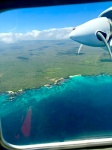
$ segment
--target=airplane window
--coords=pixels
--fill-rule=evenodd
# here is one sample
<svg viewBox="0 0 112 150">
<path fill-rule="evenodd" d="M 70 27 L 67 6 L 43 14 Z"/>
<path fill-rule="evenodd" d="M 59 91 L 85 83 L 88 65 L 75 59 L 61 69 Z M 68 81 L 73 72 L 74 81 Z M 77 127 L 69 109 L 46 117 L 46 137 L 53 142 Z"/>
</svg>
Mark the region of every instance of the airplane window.
<svg viewBox="0 0 112 150">
<path fill-rule="evenodd" d="M 64 148 L 68 145 L 69 148 L 93 145 L 110 144 L 112 141 L 112 74 L 112 22 L 112 11 L 111 2 L 103 2 L 101 3 L 82 4 L 74 5 L 69 5 L 48 7 L 32 8 L 11 10 L 0 14 L 0 19 L 1 23 L 0 28 L 0 108 L 1 138 L 3 145 L 17 149 L 36 148 L 54 148 L 58 147 Z"/>
</svg>

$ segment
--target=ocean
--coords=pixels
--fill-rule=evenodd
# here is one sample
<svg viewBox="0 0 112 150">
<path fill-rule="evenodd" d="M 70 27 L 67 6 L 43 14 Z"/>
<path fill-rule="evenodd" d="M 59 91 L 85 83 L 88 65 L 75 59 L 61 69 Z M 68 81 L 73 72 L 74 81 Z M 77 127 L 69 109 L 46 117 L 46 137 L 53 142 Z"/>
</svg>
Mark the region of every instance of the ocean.
<svg viewBox="0 0 112 150">
<path fill-rule="evenodd" d="M 2 134 L 5 140 L 10 143 L 20 145 L 42 143 L 61 142 L 73 140 L 86 139 L 94 138 L 111 137 L 112 135 L 112 76 L 107 75 L 91 76 L 84 76 L 78 75 L 76 76 L 72 76 L 68 78 L 61 80 L 55 84 L 39 87 L 41 88 L 35 88 L 17 92 L 13 93 L 0 93 L 0 111 L 2 130 Z"/>
</svg>

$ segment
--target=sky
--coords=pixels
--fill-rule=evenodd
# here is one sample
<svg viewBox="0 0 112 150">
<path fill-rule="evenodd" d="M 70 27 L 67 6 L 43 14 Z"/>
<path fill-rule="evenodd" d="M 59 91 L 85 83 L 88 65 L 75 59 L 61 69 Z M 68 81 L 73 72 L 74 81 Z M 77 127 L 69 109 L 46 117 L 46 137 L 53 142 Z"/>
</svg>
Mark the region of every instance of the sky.
<svg viewBox="0 0 112 150">
<path fill-rule="evenodd" d="M 72 28 L 92 19 L 96 18 L 101 12 L 108 8 L 112 6 L 112 2 L 101 2 L 99 3 L 94 3 L 71 5 L 58 6 L 46 7 L 31 8 L 19 9 L 12 10 L 4 12 L 0 14 L 0 41 L 4 36 L 4 41 L 8 39 L 7 37 L 9 37 L 13 36 L 11 40 L 9 38 L 9 42 L 14 41 L 14 38 L 19 37 L 18 39 L 23 38 L 30 39 L 31 35 L 34 39 L 39 36 L 42 38 L 43 35 L 48 34 L 49 36 L 52 35 L 51 38 L 53 38 L 53 33 L 54 31 L 57 37 L 54 38 L 56 39 L 62 36 L 57 34 L 62 31 L 62 35 L 65 39 L 68 36 L 66 36 L 71 30 Z M 64 36 L 64 31 L 66 35 Z"/>
</svg>

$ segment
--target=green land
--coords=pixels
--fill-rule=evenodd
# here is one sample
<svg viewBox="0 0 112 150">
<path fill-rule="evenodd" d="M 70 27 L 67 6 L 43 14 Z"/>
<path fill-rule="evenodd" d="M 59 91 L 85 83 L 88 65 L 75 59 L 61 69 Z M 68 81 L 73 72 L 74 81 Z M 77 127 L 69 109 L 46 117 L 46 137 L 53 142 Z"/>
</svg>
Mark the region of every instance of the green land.
<svg viewBox="0 0 112 150">
<path fill-rule="evenodd" d="M 59 40 L 55 41 L 51 40 L 53 41 L 24 41 L 13 43 L 8 44 L 0 42 L 0 92 L 11 91 L 16 91 L 21 89 L 25 89 L 34 88 L 42 86 L 46 84 L 51 84 L 55 82 L 57 80 L 61 78 L 66 78 L 71 75 L 81 74 L 82 75 L 92 75 L 107 74 L 112 75 L 112 61 L 111 61 L 107 51 L 106 51 L 101 48 L 96 48 L 84 46 L 80 54 L 78 56 L 77 52 L 79 45 L 79 44 L 71 40 Z"/>
</svg>

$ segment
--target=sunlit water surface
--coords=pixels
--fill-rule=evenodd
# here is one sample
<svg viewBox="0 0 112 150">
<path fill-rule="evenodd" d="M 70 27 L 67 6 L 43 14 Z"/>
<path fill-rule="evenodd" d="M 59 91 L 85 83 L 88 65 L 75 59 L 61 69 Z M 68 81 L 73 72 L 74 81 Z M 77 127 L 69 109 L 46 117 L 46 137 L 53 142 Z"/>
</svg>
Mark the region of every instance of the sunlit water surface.
<svg viewBox="0 0 112 150">
<path fill-rule="evenodd" d="M 62 80 L 60 83 L 46 87 L 44 86 L 37 89 L 31 89 L 17 93 L 13 94 L 1 93 L 0 96 L 0 111 L 2 126 L 2 130 L 4 139 L 10 143 L 17 144 L 21 145 L 26 144 L 54 142 L 62 142 L 70 140 L 86 139 L 95 138 L 107 137 L 112 136 L 112 76 L 104 75 L 99 76 L 74 76 L 67 79 Z"/>
</svg>

